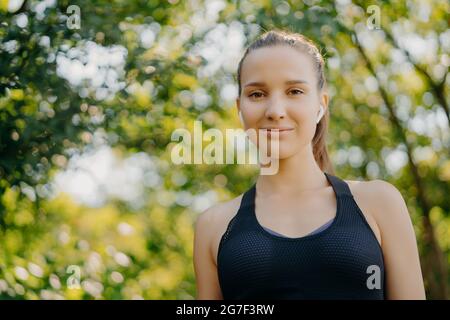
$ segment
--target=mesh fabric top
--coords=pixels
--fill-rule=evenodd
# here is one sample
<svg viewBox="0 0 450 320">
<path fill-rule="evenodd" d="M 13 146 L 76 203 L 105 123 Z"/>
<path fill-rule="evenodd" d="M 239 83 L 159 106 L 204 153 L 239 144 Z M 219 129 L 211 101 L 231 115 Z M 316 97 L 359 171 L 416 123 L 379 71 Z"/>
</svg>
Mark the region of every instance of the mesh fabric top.
<svg viewBox="0 0 450 320">
<path fill-rule="evenodd" d="M 320 232 L 297 238 L 279 236 L 269 232 L 260 225 L 255 214 L 256 183 L 244 193 L 239 210 L 229 223 L 225 232 L 221 238 L 218 250 L 217 268 L 220 285 L 224 299 L 385 299 L 385 276 L 382 250 L 373 232 L 353 197 L 347 183 L 338 177 L 324 173 L 334 190 L 337 202 L 336 216 L 328 227 Z"/>
</svg>

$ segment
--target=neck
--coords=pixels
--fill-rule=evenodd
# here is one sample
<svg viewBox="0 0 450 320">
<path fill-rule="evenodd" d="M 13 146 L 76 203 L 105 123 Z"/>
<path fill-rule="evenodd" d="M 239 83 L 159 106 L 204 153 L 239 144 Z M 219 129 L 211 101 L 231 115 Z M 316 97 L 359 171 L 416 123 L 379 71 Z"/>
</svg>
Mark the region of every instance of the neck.
<svg viewBox="0 0 450 320">
<path fill-rule="evenodd" d="M 279 171 L 274 175 L 260 175 L 257 180 L 257 186 L 258 190 L 262 195 L 285 194 L 298 195 L 306 192 L 320 189 L 328 186 L 328 181 L 323 172 L 318 165 L 314 158 L 311 144 L 307 144 L 309 145 L 302 149 L 294 155 L 288 158 L 283 159 L 279 159 Z"/>
</svg>

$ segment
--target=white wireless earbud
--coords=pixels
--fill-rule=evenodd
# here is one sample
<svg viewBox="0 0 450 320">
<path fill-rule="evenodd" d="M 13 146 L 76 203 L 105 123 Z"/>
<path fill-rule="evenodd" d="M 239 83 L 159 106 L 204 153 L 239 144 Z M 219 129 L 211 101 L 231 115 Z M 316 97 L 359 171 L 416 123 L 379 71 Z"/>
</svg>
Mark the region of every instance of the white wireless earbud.
<svg viewBox="0 0 450 320">
<path fill-rule="evenodd" d="M 239 111 L 239 118 L 242 125 L 244 125 L 244 122 L 241 111 Z"/>
<path fill-rule="evenodd" d="M 320 107 L 320 108 L 318 117 L 316 123 L 319 123 L 324 113 L 324 108 L 321 104 Z"/>
</svg>

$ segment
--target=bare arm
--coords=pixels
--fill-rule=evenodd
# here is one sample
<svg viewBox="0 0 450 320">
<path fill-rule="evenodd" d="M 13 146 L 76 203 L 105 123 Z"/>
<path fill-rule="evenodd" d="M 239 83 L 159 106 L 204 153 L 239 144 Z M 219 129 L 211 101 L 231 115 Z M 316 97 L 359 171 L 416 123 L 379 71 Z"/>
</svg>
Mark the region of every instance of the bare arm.
<svg viewBox="0 0 450 320">
<path fill-rule="evenodd" d="M 387 299 L 398 299 L 419 300 L 426 299 L 419 257 L 415 234 L 411 219 L 405 202 L 401 194 L 397 188 L 390 183 L 380 180 L 376 180 L 372 182 L 373 186 L 373 192 L 377 195 L 378 201 L 373 204 L 374 214 L 381 231 L 382 245 L 385 266 L 386 278 L 386 287 Z"/>
<path fill-rule="evenodd" d="M 194 246 L 194 267 L 196 280 L 197 294 L 196 300 L 219 300 L 223 299 L 217 275 L 217 269 L 212 256 L 211 242 L 214 231 L 214 225 L 213 208 L 211 208 L 200 214 L 195 223 Z"/>
</svg>

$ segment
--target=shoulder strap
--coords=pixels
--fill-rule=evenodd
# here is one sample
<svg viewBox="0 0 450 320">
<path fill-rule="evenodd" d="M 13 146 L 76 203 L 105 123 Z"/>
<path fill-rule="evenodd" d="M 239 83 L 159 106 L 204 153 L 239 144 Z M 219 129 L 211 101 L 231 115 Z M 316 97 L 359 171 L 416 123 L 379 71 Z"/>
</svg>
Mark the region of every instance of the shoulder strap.
<svg viewBox="0 0 450 320">
<path fill-rule="evenodd" d="M 254 206 L 255 197 L 256 191 L 256 183 L 254 183 L 251 188 L 248 189 L 244 194 L 241 201 L 240 208 L 238 209 L 250 208 L 248 207 Z"/>
<path fill-rule="evenodd" d="M 252 187 L 245 192 L 241 200 L 240 206 L 237 212 L 233 218 L 229 222 L 225 232 L 222 236 L 219 245 L 219 252 L 225 241 L 230 237 L 231 233 L 235 232 L 236 226 L 239 230 L 252 223 L 250 219 L 251 215 L 248 214 L 249 210 L 254 210 L 254 200 L 256 192 L 256 182 Z M 236 222 L 239 221 L 239 223 Z"/>
<path fill-rule="evenodd" d="M 338 197 L 343 197 L 347 196 L 349 197 L 353 197 L 353 196 L 347 183 L 343 180 L 338 177 L 325 172 L 325 175 L 329 181 L 332 185 Z"/>
</svg>

